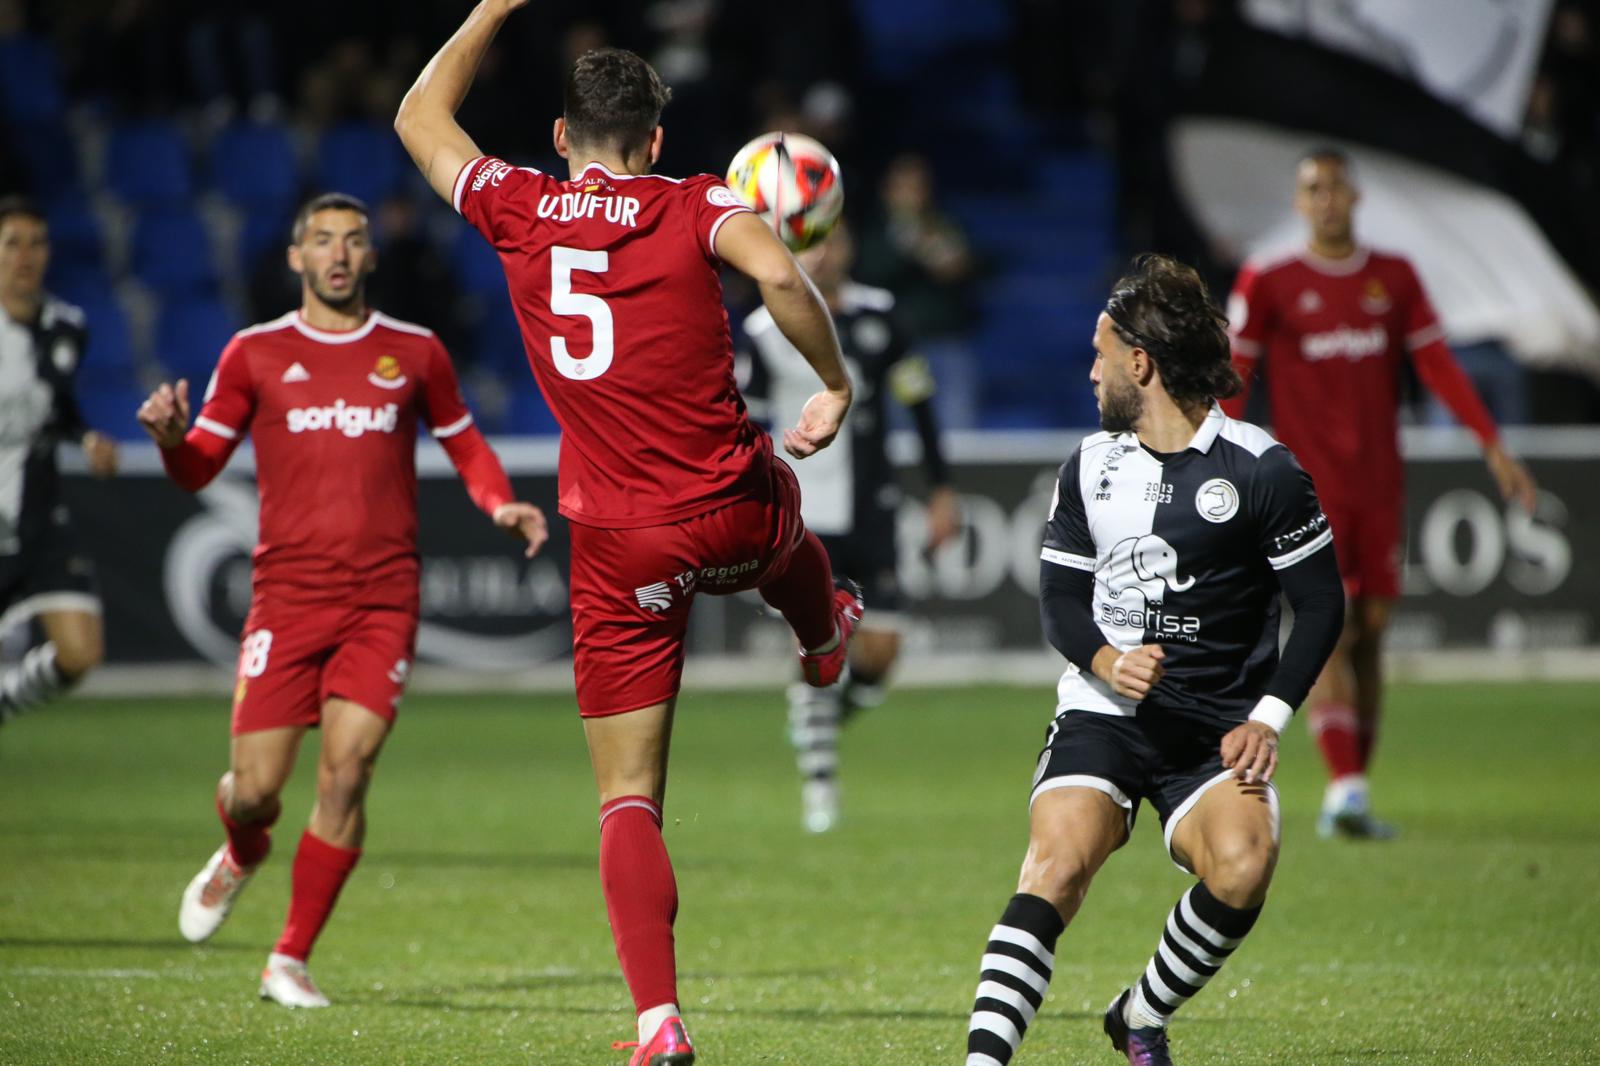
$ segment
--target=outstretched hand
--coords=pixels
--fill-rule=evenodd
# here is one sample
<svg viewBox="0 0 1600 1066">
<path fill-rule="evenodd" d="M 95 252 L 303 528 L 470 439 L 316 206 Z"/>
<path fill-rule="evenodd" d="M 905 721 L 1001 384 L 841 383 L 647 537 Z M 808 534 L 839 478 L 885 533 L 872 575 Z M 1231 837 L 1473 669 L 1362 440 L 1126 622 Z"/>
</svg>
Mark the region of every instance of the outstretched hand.
<svg viewBox="0 0 1600 1066">
<path fill-rule="evenodd" d="M 1221 761 L 1224 768 L 1234 770 L 1239 778 L 1247 783 L 1268 783 L 1278 764 L 1279 735 L 1269 724 L 1257 721 L 1246 721 L 1226 734 L 1221 741 Z"/>
<path fill-rule="evenodd" d="M 495 525 L 527 541 L 525 557 L 533 558 L 548 539 L 548 524 L 541 509 L 529 503 L 515 501 L 502 504 L 494 510 L 493 519 Z"/>
<path fill-rule="evenodd" d="M 795 427 L 784 431 L 783 440 L 785 450 L 796 459 L 804 459 L 827 447 L 837 435 L 851 403 L 851 394 L 825 390 L 814 394 L 807 402 Z"/>
<path fill-rule="evenodd" d="M 189 388 L 187 379 L 179 379 L 175 386 L 164 383 L 154 390 L 138 409 L 137 419 L 149 436 L 163 449 L 169 449 L 181 444 L 187 431 L 190 413 L 188 394 Z"/>
</svg>

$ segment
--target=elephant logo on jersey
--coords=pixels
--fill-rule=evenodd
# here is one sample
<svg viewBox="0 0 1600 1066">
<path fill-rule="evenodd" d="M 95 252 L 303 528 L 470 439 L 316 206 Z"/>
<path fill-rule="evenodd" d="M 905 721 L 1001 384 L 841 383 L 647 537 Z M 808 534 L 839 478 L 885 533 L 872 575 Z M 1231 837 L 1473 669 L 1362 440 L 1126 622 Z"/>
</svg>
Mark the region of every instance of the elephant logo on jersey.
<svg viewBox="0 0 1600 1066">
<path fill-rule="evenodd" d="M 1106 586 L 1107 600 L 1121 602 L 1129 591 L 1138 591 L 1147 605 L 1163 604 L 1167 590 L 1182 592 L 1193 586 L 1195 577 L 1182 578 L 1178 576 L 1179 562 L 1175 549 L 1159 535 L 1147 534 L 1122 540 L 1113 547 L 1106 563 L 1100 570 L 1100 577 Z"/>
</svg>

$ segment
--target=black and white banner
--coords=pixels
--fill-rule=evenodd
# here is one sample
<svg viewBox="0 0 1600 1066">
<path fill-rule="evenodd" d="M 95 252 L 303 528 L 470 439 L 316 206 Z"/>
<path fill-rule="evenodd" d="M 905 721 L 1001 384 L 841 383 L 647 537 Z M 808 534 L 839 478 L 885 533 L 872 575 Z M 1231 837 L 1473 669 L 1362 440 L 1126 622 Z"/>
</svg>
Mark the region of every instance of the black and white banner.
<svg viewBox="0 0 1600 1066">
<path fill-rule="evenodd" d="M 1537 512 L 1531 519 L 1499 502 L 1470 438 L 1450 430 L 1409 434 L 1406 593 L 1396 610 L 1392 638 L 1396 649 L 1483 647 L 1506 652 L 1600 647 L 1600 535 L 1600 496 L 1593 491 L 1600 430 L 1509 433 L 1511 445 L 1526 457 L 1542 488 Z M 106 482 L 69 472 L 68 498 L 81 534 L 99 567 L 105 600 L 109 659 L 122 664 L 209 660 L 231 670 L 250 593 L 249 552 L 255 538 L 256 496 L 246 460 L 196 498 L 167 483 L 151 450 L 130 447 L 124 474 Z M 1040 537 L 1057 467 L 1079 438 L 1072 433 L 954 434 L 949 448 L 967 524 L 960 540 L 929 556 L 922 505 L 908 499 L 900 517 L 900 580 L 911 601 L 908 653 L 951 655 L 1040 650 L 1042 646 L 1036 603 Z M 515 672 L 569 657 L 566 523 L 554 519 L 551 544 L 532 561 L 475 510 L 442 454 L 426 446 L 419 456 L 423 614 L 419 660 L 489 674 Z M 788 648 L 782 624 L 763 617 L 753 600 L 701 597 L 690 630 L 694 653 L 775 654 Z M 519 492 L 555 516 L 554 448 L 546 442 L 497 442 Z"/>
</svg>

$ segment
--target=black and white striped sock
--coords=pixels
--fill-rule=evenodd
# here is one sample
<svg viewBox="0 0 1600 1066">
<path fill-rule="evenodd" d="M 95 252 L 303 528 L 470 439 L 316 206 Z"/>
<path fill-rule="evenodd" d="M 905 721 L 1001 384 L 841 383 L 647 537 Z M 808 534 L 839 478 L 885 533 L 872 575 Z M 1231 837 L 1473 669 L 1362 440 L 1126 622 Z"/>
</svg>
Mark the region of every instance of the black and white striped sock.
<svg viewBox="0 0 1600 1066">
<path fill-rule="evenodd" d="M 1021 893 L 1013 896 L 998 924 L 992 929 L 981 965 L 981 973 L 969 1029 L 967 1066 L 1003 1066 L 1010 1061 L 1041 1004 L 1053 973 L 1055 944 L 1066 925 L 1053 905 L 1040 897 Z"/>
<path fill-rule="evenodd" d="M 0 677 L 0 724 L 19 714 L 37 707 L 61 694 L 69 686 L 56 665 L 56 649 L 53 643 L 48 641 L 29 650 L 17 665 Z"/>
<path fill-rule="evenodd" d="M 839 686 L 820 689 L 796 683 L 789 688 L 791 737 L 797 752 L 797 765 L 803 779 L 807 781 L 832 781 L 837 777 L 839 762 L 839 740 L 842 716 Z"/>
<path fill-rule="evenodd" d="M 1201 881 L 1188 891 L 1171 911 L 1158 948 L 1134 988 L 1127 1007 L 1127 1022 L 1134 1028 L 1165 1027 L 1172 1014 L 1205 986 L 1253 927 L 1262 908 L 1237 909 L 1217 899 Z"/>
</svg>

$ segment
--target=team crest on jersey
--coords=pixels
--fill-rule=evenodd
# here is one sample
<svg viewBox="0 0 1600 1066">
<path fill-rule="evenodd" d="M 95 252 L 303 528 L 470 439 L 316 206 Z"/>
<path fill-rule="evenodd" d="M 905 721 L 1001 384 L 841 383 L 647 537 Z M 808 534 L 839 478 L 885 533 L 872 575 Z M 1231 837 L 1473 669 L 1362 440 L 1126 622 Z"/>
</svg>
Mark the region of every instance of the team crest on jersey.
<svg viewBox="0 0 1600 1066">
<path fill-rule="evenodd" d="M 1211 523 L 1224 523 L 1233 517 L 1239 509 L 1240 499 L 1236 487 L 1225 478 L 1213 478 L 1203 483 L 1196 493 L 1195 502 L 1196 508 L 1201 517 Z"/>
<path fill-rule="evenodd" d="M 386 355 L 378 358 L 373 370 L 368 375 L 369 382 L 378 387 L 392 390 L 402 388 L 406 383 L 406 378 L 402 372 L 398 362 L 393 356 Z"/>
<path fill-rule="evenodd" d="M 1392 308 L 1392 301 L 1380 279 L 1373 277 L 1366 280 L 1361 300 L 1361 308 L 1369 314 L 1383 314 Z"/>
<path fill-rule="evenodd" d="M 1297 301 L 1297 309 L 1304 314 L 1314 314 L 1322 310 L 1324 306 L 1323 298 L 1316 290 L 1308 288 L 1301 293 Z"/>
</svg>

